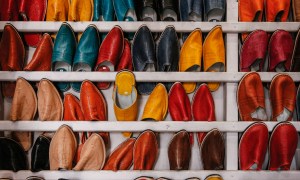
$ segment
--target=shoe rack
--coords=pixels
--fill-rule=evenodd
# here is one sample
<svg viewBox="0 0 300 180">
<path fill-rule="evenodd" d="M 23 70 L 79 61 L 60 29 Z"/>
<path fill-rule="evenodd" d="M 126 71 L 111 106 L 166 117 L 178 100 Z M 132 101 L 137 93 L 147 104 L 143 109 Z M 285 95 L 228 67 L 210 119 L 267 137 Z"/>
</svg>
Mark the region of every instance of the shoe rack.
<svg viewBox="0 0 300 180">
<path fill-rule="evenodd" d="M 185 179 L 191 177 L 197 177 L 203 179 L 207 176 L 213 174 L 218 174 L 222 176 L 224 180 L 255 179 L 266 180 L 270 179 L 287 180 L 295 180 L 300 178 L 300 148 L 298 148 L 292 164 L 292 170 L 288 171 L 270 171 L 266 170 L 258 171 L 242 171 L 238 170 L 238 155 L 239 133 L 243 132 L 252 122 L 239 122 L 238 112 L 236 100 L 236 93 L 239 81 L 245 73 L 238 72 L 239 52 L 239 33 L 244 32 L 250 32 L 257 29 L 261 29 L 269 32 L 273 32 L 277 29 L 283 29 L 293 33 L 299 30 L 300 22 L 253 22 L 249 23 L 243 22 L 238 22 L 238 4 L 237 0 L 227 0 L 226 22 L 113 22 L 69 22 L 75 32 L 83 32 L 89 24 L 95 24 L 98 28 L 100 32 L 108 32 L 114 25 L 118 25 L 122 28 L 124 32 L 135 32 L 142 24 L 146 24 L 152 32 L 162 32 L 167 25 L 173 25 L 177 32 L 190 32 L 196 28 L 201 28 L 202 32 L 207 33 L 216 25 L 221 25 L 225 36 L 226 56 L 226 72 L 217 73 L 193 72 L 134 72 L 137 82 L 162 82 L 175 81 L 186 82 L 190 81 L 199 82 L 222 82 L 219 90 L 213 93 L 216 109 L 217 122 L 172 122 L 169 114 L 164 122 L 141 122 L 140 118 L 143 112 L 143 108 L 148 96 L 139 96 L 139 120 L 135 122 L 119 122 L 115 120 L 111 97 L 112 93 L 112 87 L 108 90 L 102 91 L 108 104 L 109 121 L 105 122 L 74 122 L 60 121 L 52 122 L 32 121 L 12 122 L 8 120 L 7 116 L 10 109 L 10 100 L 6 99 L 0 99 L 1 104 L 0 113 L 2 121 L 0 121 L 0 131 L 35 131 L 35 138 L 42 132 L 54 132 L 63 124 L 69 125 L 75 132 L 88 131 L 106 131 L 111 132 L 111 150 L 123 141 L 122 137 L 120 132 L 124 131 L 139 132 L 149 129 L 160 133 L 160 150 L 159 157 L 153 171 L 135 171 L 131 170 L 114 172 L 101 170 L 97 171 L 42 171 L 35 173 L 28 171 L 20 171 L 15 173 L 10 171 L 0 171 L 0 178 L 24 179 L 32 175 L 42 177 L 46 179 L 57 179 L 61 178 L 70 179 L 134 179 L 141 176 L 150 176 L 155 178 L 162 177 L 173 179 Z M 167 148 L 173 133 L 183 129 L 191 132 L 208 131 L 214 128 L 216 128 L 224 133 L 226 143 L 225 170 L 219 171 L 207 171 L 201 170 L 202 168 L 198 145 L 196 139 L 192 151 L 191 170 L 185 171 L 170 171 L 168 163 Z M 14 81 L 19 77 L 23 77 L 29 81 L 39 81 L 44 77 L 54 82 L 59 81 L 82 81 L 86 79 L 96 82 L 112 82 L 115 80 L 116 72 L 28 72 L 21 71 L 17 72 L 6 72 L 0 71 L 0 81 Z M 8 22 L 14 25 L 19 32 L 57 32 L 62 22 Z M 276 73 L 265 72 L 261 72 L 260 75 L 263 82 L 270 82 Z M 300 82 L 300 72 L 296 73 L 287 73 L 292 77 L 295 82 Z M 277 122 L 265 122 L 271 132 Z M 300 122 L 292 121 L 295 127 L 300 133 Z M 0 31 L 3 31 L 4 27 L 7 22 L 0 22 Z M 34 50 L 29 47 L 28 56 L 31 57 Z"/>
</svg>

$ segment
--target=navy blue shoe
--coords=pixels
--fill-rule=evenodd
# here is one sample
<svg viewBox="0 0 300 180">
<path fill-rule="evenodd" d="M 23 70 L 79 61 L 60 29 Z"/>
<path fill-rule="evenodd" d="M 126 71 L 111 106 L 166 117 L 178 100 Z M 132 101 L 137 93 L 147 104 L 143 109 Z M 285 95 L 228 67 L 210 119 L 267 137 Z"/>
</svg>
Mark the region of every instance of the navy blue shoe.
<svg viewBox="0 0 300 180">
<path fill-rule="evenodd" d="M 225 0 L 204 0 L 204 13 L 205 21 L 211 22 L 218 21 L 223 21 L 225 16 Z"/>
</svg>

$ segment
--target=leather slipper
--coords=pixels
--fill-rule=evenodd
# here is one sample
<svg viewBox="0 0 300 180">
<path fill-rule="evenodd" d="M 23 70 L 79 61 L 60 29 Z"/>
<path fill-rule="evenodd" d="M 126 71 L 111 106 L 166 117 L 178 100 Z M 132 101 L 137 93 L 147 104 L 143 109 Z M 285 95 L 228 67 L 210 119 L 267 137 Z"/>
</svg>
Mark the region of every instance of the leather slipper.
<svg viewBox="0 0 300 180">
<path fill-rule="evenodd" d="M 117 71 L 119 72 L 119 71 L 127 69 L 128 70 L 133 71 L 133 66 L 132 62 L 133 63 L 131 51 L 131 46 L 130 42 L 126 39 L 124 39 L 124 49 L 121 57 L 117 67 Z"/>
<path fill-rule="evenodd" d="M 287 74 L 276 74 L 278 75 L 274 76 L 271 82 L 270 89 L 270 99 L 272 110 L 272 121 L 291 121 L 293 117 L 294 107 L 295 109 L 296 90 L 297 92 L 296 87 L 294 82 L 292 78 Z"/>
<path fill-rule="evenodd" d="M 3 0 L 5 1 L 1 1 L 0 12 L 0 21 L 18 21 L 19 19 L 19 15 L 18 8 L 19 2 L 18 4 L 17 0 Z"/>
<path fill-rule="evenodd" d="M 296 0 L 292 0 L 292 7 L 293 11 L 292 9 L 293 15 L 293 19 L 295 22 L 299 22 L 300 20 L 300 2 Z"/>
<path fill-rule="evenodd" d="M 134 138 L 129 138 L 127 139 L 115 148 L 109 157 L 103 169 L 104 170 L 111 170 L 115 171 L 122 170 L 127 170 L 132 166 L 133 160 L 133 148 L 136 141 L 136 139 Z"/>
<path fill-rule="evenodd" d="M 241 138 L 240 137 L 239 148 L 239 169 L 242 170 L 261 170 L 265 159 L 266 151 L 267 153 L 269 134 L 268 129 L 266 125 L 262 122 L 258 122 L 251 124 L 244 132 Z"/>
<path fill-rule="evenodd" d="M 263 85 L 259 74 L 255 72 L 250 72 L 246 74 L 245 74 L 241 80 L 240 80 L 237 91 L 237 101 L 240 119 L 242 121 L 266 121 L 267 119 L 264 91 Z"/>
<path fill-rule="evenodd" d="M 159 1 L 160 17 L 161 21 L 178 21 L 177 8 L 177 1 L 171 0 L 170 0 Z"/>
<path fill-rule="evenodd" d="M 40 135 L 36 140 L 33 146 L 31 153 L 31 170 L 34 172 L 36 172 L 44 170 L 50 170 L 49 161 L 49 152 L 50 142 L 51 140 L 47 137 L 43 135 Z"/>
<path fill-rule="evenodd" d="M 206 180 L 223 180 L 223 178 L 219 175 L 209 175 L 209 176 L 204 179 Z"/>
<path fill-rule="evenodd" d="M 81 108 L 80 102 L 77 97 L 70 93 L 66 93 L 64 97 L 63 108 L 64 106 L 63 119 L 65 121 L 72 121 L 83 120 L 85 119 Z"/>
<path fill-rule="evenodd" d="M 223 21 L 223 18 L 224 20 L 226 10 L 225 5 L 226 4 L 225 0 L 204 0 L 204 17 L 205 21 L 212 22 L 219 21 Z"/>
<path fill-rule="evenodd" d="M 149 0 L 137 1 L 135 0 L 134 3 L 135 3 L 135 7 L 138 19 L 138 21 L 158 21 L 159 19 L 159 15 L 157 14 L 158 6 L 158 1 L 156 0 Z"/>
<path fill-rule="evenodd" d="M 299 29 L 296 37 L 295 42 L 292 58 L 292 66 L 291 71 L 294 72 L 300 72 L 300 29 Z M 299 4 L 300 6 L 300 3 Z"/>
<path fill-rule="evenodd" d="M 280 170 L 290 170 L 290 167 L 297 148 L 298 138 L 298 133 L 294 126 L 291 123 L 287 122 L 284 122 L 277 124 L 275 128 L 274 128 L 270 138 L 269 147 L 269 151 L 270 156 L 269 161 L 269 170 L 277 171 Z"/>
<path fill-rule="evenodd" d="M 258 71 L 262 71 L 265 61 L 266 54 L 268 45 L 268 35 L 265 31 L 261 30 L 256 30 L 252 32 L 251 32 L 244 41 L 240 53 L 240 66 L 239 64 L 240 69 L 238 69 L 242 72 Z"/>
<path fill-rule="evenodd" d="M 287 21 L 289 13 L 290 5 L 290 0 L 266 0 L 265 7 L 265 11 L 266 21 L 269 22 L 283 22 Z"/>
<path fill-rule="evenodd" d="M 113 1 L 111 0 L 94 0 L 94 6 L 93 21 L 114 21 L 114 12 Z"/>
</svg>

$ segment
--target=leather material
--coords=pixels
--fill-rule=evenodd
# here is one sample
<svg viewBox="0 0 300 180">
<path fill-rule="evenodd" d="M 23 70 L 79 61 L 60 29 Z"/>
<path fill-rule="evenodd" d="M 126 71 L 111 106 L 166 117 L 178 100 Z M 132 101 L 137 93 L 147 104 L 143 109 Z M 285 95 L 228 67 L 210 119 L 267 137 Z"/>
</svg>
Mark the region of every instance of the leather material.
<svg viewBox="0 0 300 180">
<path fill-rule="evenodd" d="M 19 14 L 23 21 L 44 21 L 46 15 L 47 1 L 48 0 L 20 0 L 19 3 Z M 42 34 L 40 33 L 24 33 L 24 38 L 27 45 L 30 46 L 36 47 L 41 40 L 42 38 Z"/>
<path fill-rule="evenodd" d="M 42 79 L 39 83 L 37 94 L 38 100 L 38 106 L 39 120 L 46 121 L 58 121 L 62 120 L 63 114 L 63 103 L 61 98 L 57 90 L 54 86 L 50 81 L 46 79 Z"/>
<path fill-rule="evenodd" d="M 141 176 L 143 177 L 139 177 L 134 180 L 156 180 L 152 177 Z"/>
<path fill-rule="evenodd" d="M 0 10 L 0 21 L 17 21 L 19 20 L 19 16 L 18 7 L 19 4 L 17 0 L 0 0 L 0 5 L 1 3 Z"/>
<path fill-rule="evenodd" d="M 49 155 L 50 139 L 47 137 L 43 135 L 40 135 L 36 140 L 32 149 L 31 154 L 31 170 L 34 172 L 36 172 L 44 170 L 50 170 L 49 161 Z"/>
<path fill-rule="evenodd" d="M 98 58 L 96 64 L 95 71 L 105 72 L 106 71 L 115 71 L 117 65 L 122 55 L 124 47 L 124 37 L 122 29 L 118 26 L 114 26 L 107 35 L 105 39 L 103 41 L 99 49 Z M 110 83 L 108 82 L 104 82 L 106 83 L 100 82 L 102 83 L 97 83 L 97 87 L 100 89 L 108 89 L 110 85 Z"/>
<path fill-rule="evenodd" d="M 180 52 L 179 67 L 179 71 L 182 72 L 199 72 L 201 67 L 202 53 L 202 33 L 200 29 L 195 29 L 188 37 L 184 43 L 182 47 Z M 185 82 L 183 83 L 182 83 L 186 93 L 193 93 L 196 87 L 196 83 L 194 82 Z"/>
<path fill-rule="evenodd" d="M 160 16 L 161 21 L 176 21 L 178 20 L 178 16 L 177 12 L 178 10 L 178 6 L 177 8 L 178 2 L 175 0 L 162 0 L 159 2 Z"/>
<path fill-rule="evenodd" d="M 91 135 L 84 144 L 81 150 L 80 159 L 76 165 L 76 166 L 72 169 L 76 171 L 83 170 L 100 170 L 104 166 L 106 154 L 106 151 L 104 142 L 102 138 L 99 134 L 95 134 L 95 133 Z"/>
<path fill-rule="evenodd" d="M 130 42 L 126 39 L 124 39 L 124 49 L 121 57 L 117 67 L 117 71 L 120 71 L 126 69 L 132 71 L 133 69 L 132 59 L 131 50 L 131 46 Z"/>
<path fill-rule="evenodd" d="M 111 170 L 115 171 L 122 170 L 128 170 L 131 166 L 133 162 L 133 148 L 136 141 L 136 139 L 134 138 L 128 138 L 114 149 L 114 150 L 109 157 L 103 169 L 104 170 Z"/>
<path fill-rule="evenodd" d="M 214 100 L 210 91 L 207 85 L 205 84 L 201 84 L 195 93 L 193 97 L 192 104 L 192 112 L 194 120 L 195 121 L 216 121 L 215 110 Z M 207 133 L 199 132 L 201 133 L 197 133 L 198 143 L 201 144 L 206 134 Z"/>
<path fill-rule="evenodd" d="M 73 62 L 74 55 L 76 50 L 76 40 L 74 32 L 72 28 L 69 24 L 64 22 L 61 26 L 58 32 L 54 43 L 54 47 L 52 57 L 52 71 L 71 71 L 71 67 Z M 64 82 L 66 83 L 60 82 L 56 84 L 59 90 L 63 92 L 68 90 L 70 87 L 70 83 Z"/>
<path fill-rule="evenodd" d="M 16 172 L 20 170 L 27 170 L 29 169 L 27 159 L 26 153 L 25 152 L 21 145 L 15 141 L 9 138 L 4 137 L 0 137 L 0 170 L 10 170 Z"/>
<path fill-rule="evenodd" d="M 292 0 L 292 4 L 293 14 L 293 20 L 297 22 L 299 22 L 300 20 L 300 2 L 296 0 Z"/>
<path fill-rule="evenodd" d="M 100 44 L 101 43 L 97 27 L 94 25 L 89 25 L 85 30 L 82 35 L 78 44 L 74 57 L 72 71 L 92 71 L 95 65 L 98 56 L 98 52 Z M 80 92 L 80 88 L 81 84 L 80 82 L 74 83 L 71 83 L 72 89 L 76 91 L 76 92 Z"/>
<path fill-rule="evenodd" d="M 134 70 L 137 71 L 156 71 L 156 66 L 155 47 L 155 43 L 152 36 L 151 32 L 147 26 L 146 25 L 142 25 L 135 34 L 132 45 L 132 55 Z M 150 82 L 145 82 L 141 83 L 137 83 L 137 89 L 140 95 L 141 94 L 150 94 L 153 90 L 155 87 L 156 83 Z"/>
<path fill-rule="evenodd" d="M 10 118 L 13 121 L 24 121 L 33 120 L 37 111 L 37 97 L 32 87 L 26 80 L 22 78 L 18 78 L 16 82 L 16 87 L 11 107 Z M 32 144 L 32 133 L 30 132 L 13 132 L 13 138 L 23 147 L 25 151 L 27 151 L 31 148 Z"/>
<path fill-rule="evenodd" d="M 206 180 L 223 180 L 223 178 L 219 175 L 209 175 L 209 176 L 204 179 Z"/>
<path fill-rule="evenodd" d="M 159 20 L 159 16 L 157 11 L 158 9 L 158 1 L 156 0 L 135 0 L 134 3 L 138 20 L 139 21 L 157 21 Z"/>
<path fill-rule="evenodd" d="M 203 1 L 201 0 L 179 0 L 180 19 L 182 21 L 202 21 L 203 19 L 202 15 L 203 11 Z"/>
<path fill-rule="evenodd" d="M 180 48 L 178 39 L 174 26 L 167 26 L 161 35 L 158 41 L 156 49 L 156 55 L 158 67 L 158 71 L 163 72 L 179 71 L 178 70 L 179 54 Z M 167 89 L 169 90 L 173 83 L 164 83 Z"/>
<path fill-rule="evenodd" d="M 269 135 L 267 126 L 262 122 L 258 122 L 251 124 L 244 132 L 240 140 L 239 147 L 239 169 L 242 170 L 261 170 L 265 159 L 266 151 L 267 153 Z"/>
<path fill-rule="evenodd" d="M 300 84 L 297 91 L 296 102 L 297 117 L 299 121 L 300 119 Z"/>
<path fill-rule="evenodd" d="M 48 0 L 47 10 L 46 17 L 46 21 L 67 21 L 68 19 L 69 10 L 71 2 L 71 0 Z"/>
<path fill-rule="evenodd" d="M 265 60 L 268 44 L 268 35 L 266 31 L 260 30 L 256 30 L 252 32 L 251 32 L 244 41 L 242 48 L 240 52 L 240 64 L 239 68 L 241 72 L 260 71 L 262 71 Z M 258 68 L 256 63 L 259 63 Z"/>
<path fill-rule="evenodd" d="M 107 121 L 108 117 L 107 110 L 107 104 L 105 98 L 102 94 L 93 83 L 87 80 L 86 80 L 82 83 L 81 87 L 80 100 L 81 106 L 85 120 L 88 121 Z M 103 139 L 106 145 L 108 144 L 110 138 L 109 137 L 109 133 L 105 132 L 100 132 L 102 133 L 99 133 Z"/>
<path fill-rule="evenodd" d="M 294 72 L 300 72 L 300 40 L 299 42 L 300 34 L 300 30 L 298 30 L 297 36 L 296 36 L 294 48 L 293 52 L 292 61 L 292 66 L 291 71 Z"/>
<path fill-rule="evenodd" d="M 237 100 L 239 112 L 240 117 L 241 121 L 251 121 L 268 120 L 266 119 L 262 119 L 252 118 L 251 113 L 252 113 L 259 108 L 261 108 L 265 110 L 265 99 L 263 86 L 262 82 L 258 73 L 254 72 L 250 72 L 243 76 L 243 77 L 239 83 L 237 93 Z"/>
<path fill-rule="evenodd" d="M 64 109 L 63 116 L 63 120 L 72 121 L 83 120 L 85 119 L 81 108 L 80 102 L 73 94 L 67 93 L 66 95 L 65 93 L 63 105 Z"/>
<path fill-rule="evenodd" d="M 142 116 L 142 120 L 146 120 L 163 121 L 165 118 L 167 114 L 168 108 L 168 94 L 166 89 L 164 85 L 160 83 L 156 85 L 156 86 L 148 98 L 148 99 L 144 107 L 144 111 Z"/>
<path fill-rule="evenodd" d="M 284 109 L 287 109 L 290 113 L 289 117 L 285 120 L 289 121 L 293 120 L 292 119 L 295 106 L 296 92 L 296 87 L 292 78 L 287 74 L 278 74 L 272 79 L 270 87 L 270 99 L 272 110 L 272 121 L 279 121 L 278 116 L 280 116 L 284 111 Z"/>
<path fill-rule="evenodd" d="M 118 21 L 135 21 L 137 20 L 136 16 L 135 11 L 134 1 L 132 0 L 113 0 L 113 3 L 117 20 Z M 135 13 L 131 15 L 127 12 L 133 11 Z"/>
<path fill-rule="evenodd" d="M 69 126 L 65 125 L 62 125 L 56 132 L 53 137 L 50 144 L 49 153 L 50 170 L 71 170 L 72 168 L 72 164 L 74 157 L 76 153 L 77 146 L 77 142 L 74 134 L 72 130 Z"/>
<path fill-rule="evenodd" d="M 115 81 L 115 85 L 113 91 L 114 111 L 117 121 L 136 121 L 137 119 L 138 108 L 137 105 L 137 91 L 135 87 L 135 78 L 133 73 L 129 71 L 125 70 L 118 73 L 117 73 Z M 126 137 L 129 137 L 133 134 L 129 132 L 125 132 L 122 134 Z"/>
<path fill-rule="evenodd" d="M 269 64 L 268 71 L 273 72 L 277 71 L 278 72 L 290 71 L 291 69 L 291 65 L 292 55 L 294 47 L 294 42 L 292 37 L 290 33 L 284 30 L 276 30 L 272 35 L 269 44 Z M 284 70 L 282 69 L 283 67 L 280 68 L 276 66 L 281 65 L 281 64 L 284 66 Z"/>
<path fill-rule="evenodd" d="M 212 129 L 212 130 L 208 132 L 200 146 L 201 157 L 204 171 L 205 170 L 223 170 L 224 168 L 225 147 L 225 141 L 223 136 L 220 132 L 220 131 L 216 129 Z"/>
<path fill-rule="evenodd" d="M 94 10 L 93 21 L 102 21 L 100 20 L 107 21 L 113 21 L 114 19 L 114 12 L 113 1 L 111 0 L 94 0 Z"/>
<path fill-rule="evenodd" d="M 91 21 L 93 17 L 94 9 L 94 4 L 93 0 L 72 0 L 70 6 L 68 17 L 68 21 Z"/>
<path fill-rule="evenodd" d="M 192 121 L 191 104 L 189 98 L 180 82 L 175 82 L 171 88 L 169 92 L 169 107 L 168 107 L 170 115 L 173 121 Z M 192 145 L 193 143 L 193 133 L 190 133 L 190 141 Z"/>
<path fill-rule="evenodd" d="M 204 0 L 204 18 L 205 20 L 210 22 L 217 21 L 223 21 L 223 20 L 225 16 L 225 10 L 226 12 L 225 3 L 226 3 L 225 0 Z"/>
<path fill-rule="evenodd" d="M 2 36 L 0 43 L 0 60 L 1 70 L 4 71 L 21 71 L 23 68 L 25 56 L 25 50 L 23 42 L 19 34 L 13 25 L 9 24 L 6 24 L 3 31 Z M 14 82 L 3 82 L 2 85 L 2 93 L 4 97 L 8 97 L 12 98 L 14 94 L 16 83 Z"/>
<path fill-rule="evenodd" d="M 51 69 L 51 61 L 53 49 L 53 43 L 50 35 L 46 33 L 42 36 L 42 38 L 40 42 L 39 42 L 31 60 L 25 67 L 24 70 L 27 71 L 50 71 Z"/>
<path fill-rule="evenodd" d="M 266 0 L 265 9 L 266 9 L 265 14 L 267 23 L 268 22 L 275 22 L 273 21 L 280 22 L 285 22 L 287 19 L 289 14 L 290 4 L 290 0 Z"/>
<path fill-rule="evenodd" d="M 239 17 L 239 21 L 244 22 L 251 22 L 256 21 L 260 22 L 262 21 L 262 17 L 264 8 L 264 0 L 255 0 L 251 1 L 245 0 L 240 0 L 238 1 Z"/>
<path fill-rule="evenodd" d="M 153 169 L 158 156 L 158 144 L 155 133 L 154 132 L 150 130 L 145 130 L 147 131 L 142 132 L 138 138 L 137 139 L 134 145 L 133 156 L 133 166 L 134 164 L 133 170 L 151 170 Z"/>
<path fill-rule="evenodd" d="M 283 122 L 278 124 L 277 124 L 275 128 L 274 128 L 270 138 L 269 147 L 269 152 L 270 156 L 269 163 L 269 170 L 277 171 L 280 170 L 290 170 L 290 167 L 297 148 L 298 139 L 298 135 L 297 131 L 293 125 L 291 123 L 287 122 Z"/>
<path fill-rule="evenodd" d="M 174 135 L 168 147 L 168 156 L 169 160 L 170 170 L 188 170 L 189 168 L 191 157 L 191 145 L 189 139 L 189 134 L 187 131 L 183 130 Z"/>
<path fill-rule="evenodd" d="M 217 25 L 210 31 L 205 40 L 203 46 L 203 70 L 206 72 L 224 72 L 225 70 L 225 48 L 224 43 L 223 34 L 221 26 Z M 211 91 L 215 91 L 219 88 L 220 84 L 221 83 L 208 83 L 209 88 Z"/>
</svg>

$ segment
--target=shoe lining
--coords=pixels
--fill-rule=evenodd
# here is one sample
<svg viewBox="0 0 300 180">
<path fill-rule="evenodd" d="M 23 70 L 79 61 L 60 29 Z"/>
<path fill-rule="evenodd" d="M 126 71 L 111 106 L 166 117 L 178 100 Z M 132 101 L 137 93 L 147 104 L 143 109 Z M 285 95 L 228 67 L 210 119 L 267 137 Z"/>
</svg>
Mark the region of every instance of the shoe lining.
<svg viewBox="0 0 300 180">
<path fill-rule="evenodd" d="M 71 67 L 68 63 L 64 62 L 56 62 L 54 65 L 53 69 L 56 71 L 61 71 L 62 72 L 67 71 L 71 71 Z"/>
<path fill-rule="evenodd" d="M 73 71 L 80 72 L 90 72 L 91 70 L 91 68 L 88 64 L 84 63 L 76 63 L 73 67 Z"/>
<path fill-rule="evenodd" d="M 291 111 L 287 110 L 289 109 L 284 108 L 283 112 L 278 116 L 277 117 L 277 121 L 280 122 L 286 121 L 291 115 Z"/>
<path fill-rule="evenodd" d="M 262 59 L 258 59 L 250 66 L 250 70 L 253 71 L 255 71 L 256 72 L 260 70 L 260 64 L 262 61 Z"/>
<path fill-rule="evenodd" d="M 142 17 L 143 21 L 157 21 L 157 15 L 154 9 L 150 7 L 145 7 L 147 8 L 143 9 L 142 13 Z"/>
<path fill-rule="evenodd" d="M 253 170 L 257 170 L 258 165 L 255 163 L 248 169 Z"/>
<path fill-rule="evenodd" d="M 109 68 L 111 72 L 112 71 L 115 71 L 114 65 L 109 61 L 105 61 L 103 62 L 98 65 L 98 68 L 102 66 L 105 66 Z"/>
<path fill-rule="evenodd" d="M 206 70 L 208 71 L 206 72 L 224 72 L 224 64 L 220 62 L 218 62 L 214 64 Z"/>
<path fill-rule="evenodd" d="M 123 93 L 126 95 L 122 95 L 118 93 L 118 88 L 116 88 L 116 104 L 119 108 L 124 109 L 128 108 L 133 104 L 136 99 L 137 96 L 136 91 L 135 92 L 133 87 L 131 93 L 127 92 Z"/>
<path fill-rule="evenodd" d="M 217 9 L 213 9 L 208 12 L 207 16 L 208 22 L 217 21 L 222 21 L 224 14 L 225 11 L 223 9 L 219 9 L 215 8 Z"/>
<path fill-rule="evenodd" d="M 144 71 L 149 72 L 155 72 L 155 67 L 153 63 L 147 63 L 144 69 Z"/>
<path fill-rule="evenodd" d="M 268 120 L 267 119 L 267 115 L 265 109 L 261 107 L 258 107 L 255 111 L 251 113 L 251 117 L 254 119 L 258 119 L 264 121 Z"/>
<path fill-rule="evenodd" d="M 165 9 L 163 12 L 162 17 L 163 21 L 177 21 L 177 15 L 174 10 L 170 9 Z"/>
<path fill-rule="evenodd" d="M 125 15 L 124 20 L 125 21 L 137 21 L 137 19 L 136 14 L 134 9 L 129 9 Z"/>
<path fill-rule="evenodd" d="M 285 63 L 284 65 L 285 62 L 283 62 L 279 63 L 275 68 L 275 71 L 278 72 L 286 72 L 287 71 L 285 67 Z"/>
<path fill-rule="evenodd" d="M 189 21 L 197 22 L 202 21 L 202 19 L 201 15 L 194 12 L 190 13 L 190 14 L 188 18 Z"/>
</svg>

